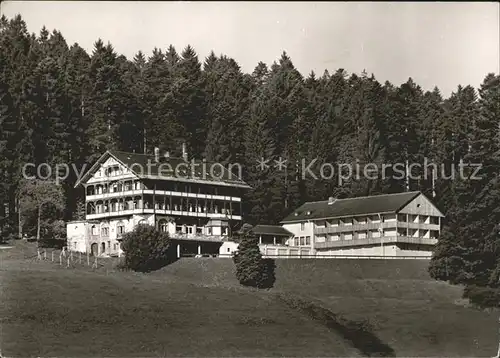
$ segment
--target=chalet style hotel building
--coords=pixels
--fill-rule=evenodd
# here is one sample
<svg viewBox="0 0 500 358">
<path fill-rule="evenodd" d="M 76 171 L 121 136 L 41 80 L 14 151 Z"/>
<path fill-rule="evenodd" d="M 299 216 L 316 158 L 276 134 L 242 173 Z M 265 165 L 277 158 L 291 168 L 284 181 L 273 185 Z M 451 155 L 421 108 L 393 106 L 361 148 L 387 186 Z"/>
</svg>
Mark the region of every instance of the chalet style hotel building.
<svg viewBox="0 0 500 358">
<path fill-rule="evenodd" d="M 86 220 L 67 222 L 67 243 L 70 250 L 91 253 L 95 255 L 117 255 L 121 253 L 120 244 L 120 237 L 125 233 L 133 230 L 136 225 L 142 223 L 152 225 L 164 232 L 168 232 L 171 238 L 177 241 L 177 254 L 218 253 L 222 242 L 230 236 L 230 228 L 242 220 L 241 198 L 243 191 L 250 187 L 235 174 L 220 165 L 212 165 L 199 161 L 188 161 L 184 145 L 182 158 L 170 157 L 166 152 L 162 157 L 156 147 L 154 155 L 149 155 L 115 151 L 106 151 L 90 169 L 76 184 L 85 188 Z"/>
<path fill-rule="evenodd" d="M 434 246 L 440 233 L 442 214 L 422 192 L 410 192 L 343 199 L 331 198 L 325 201 L 307 202 L 295 210 L 281 222 L 282 226 L 294 235 L 288 241 L 289 246 L 309 247 L 313 256 L 340 256 L 411 257 L 421 256 L 430 257 Z"/>
</svg>

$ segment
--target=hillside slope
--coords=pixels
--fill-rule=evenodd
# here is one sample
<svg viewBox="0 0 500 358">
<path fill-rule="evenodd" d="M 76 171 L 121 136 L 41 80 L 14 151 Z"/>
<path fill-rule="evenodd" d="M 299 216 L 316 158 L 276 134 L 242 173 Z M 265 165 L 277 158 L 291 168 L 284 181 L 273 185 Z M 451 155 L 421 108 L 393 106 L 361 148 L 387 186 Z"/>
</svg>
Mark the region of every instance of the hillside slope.
<svg viewBox="0 0 500 358">
<path fill-rule="evenodd" d="M 366 260 L 328 259 L 322 260 L 282 259 L 276 261 L 276 280 L 274 288 L 270 292 L 290 294 L 309 299 L 352 321 L 364 321 L 380 339 L 392 347 L 398 356 L 494 356 L 498 344 L 497 327 L 498 313 L 490 314 L 465 306 L 461 298 L 462 288 L 435 281 L 429 277 L 427 270 L 428 260 Z M 234 265 L 230 259 L 187 259 L 183 259 L 153 274 L 157 276 L 172 277 L 195 283 L 211 286 L 238 286 L 234 273 Z"/>
<path fill-rule="evenodd" d="M 99 271 L 93 272 L 80 269 L 68 269 L 51 262 L 4 259 L 0 251 L 0 280 L 2 284 L 0 288 L 0 322 L 1 326 L 0 351 L 4 356 L 15 357 L 41 356 L 96 357 L 203 356 L 361 356 L 344 338 L 298 312 L 292 310 L 272 299 L 270 295 L 249 290 L 207 287 L 171 280 L 167 277 L 156 278 L 151 275 Z"/>
<path fill-rule="evenodd" d="M 260 291 L 242 288 L 235 279 L 233 262 L 229 259 L 182 259 L 156 272 L 147 275 L 114 271 L 115 260 L 100 260 L 100 269 L 94 270 L 82 264 L 68 268 L 55 262 L 35 260 L 36 252 L 32 245 L 19 243 L 14 249 L 0 250 L 1 307 L 0 314 L 2 332 L 0 339 L 2 353 L 8 356 L 199 356 L 376 356 L 377 352 L 387 356 L 494 356 L 497 346 L 497 313 L 491 314 L 465 307 L 461 302 L 461 288 L 432 280 L 426 272 L 427 261 L 399 260 L 296 260 L 290 259 L 276 260 L 276 281 L 274 289 Z"/>
</svg>

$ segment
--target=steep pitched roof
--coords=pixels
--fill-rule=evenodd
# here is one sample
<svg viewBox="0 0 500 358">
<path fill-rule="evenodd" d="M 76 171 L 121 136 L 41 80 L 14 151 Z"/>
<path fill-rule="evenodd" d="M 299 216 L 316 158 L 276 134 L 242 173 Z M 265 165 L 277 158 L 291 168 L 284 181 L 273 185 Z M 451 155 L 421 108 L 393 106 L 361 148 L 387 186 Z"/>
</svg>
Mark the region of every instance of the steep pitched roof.
<svg viewBox="0 0 500 358">
<path fill-rule="evenodd" d="M 75 185 L 75 187 L 88 178 L 97 168 L 100 162 L 102 163 L 110 156 L 133 172 L 137 177 L 145 179 L 171 180 L 204 183 L 218 185 L 236 186 L 244 188 L 251 188 L 243 180 L 223 166 L 199 160 L 190 161 L 186 161 L 182 158 L 174 157 L 165 158 L 160 156 L 160 162 L 156 162 L 154 155 L 132 153 L 112 150 L 114 151 L 107 151 Z"/>
<path fill-rule="evenodd" d="M 329 205 L 329 201 L 307 202 L 301 206 L 281 221 L 281 223 L 302 221 L 306 220 L 352 216 L 382 213 L 395 213 L 419 195 L 422 193 L 418 191 L 388 194 L 360 197 L 355 198 L 337 199 L 334 203 Z"/>
<path fill-rule="evenodd" d="M 292 233 L 281 226 L 273 225 L 257 225 L 252 228 L 253 233 L 257 235 L 270 235 L 281 236 L 285 236 L 289 237 L 294 235 Z"/>
</svg>

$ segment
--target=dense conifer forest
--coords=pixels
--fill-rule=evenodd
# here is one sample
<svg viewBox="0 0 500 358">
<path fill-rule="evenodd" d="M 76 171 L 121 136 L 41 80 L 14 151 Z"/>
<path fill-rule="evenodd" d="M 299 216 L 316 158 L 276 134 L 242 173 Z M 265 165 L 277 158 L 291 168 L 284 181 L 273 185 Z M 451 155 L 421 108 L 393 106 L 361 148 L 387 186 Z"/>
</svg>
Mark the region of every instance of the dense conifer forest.
<svg viewBox="0 0 500 358">
<path fill-rule="evenodd" d="M 194 48 L 155 48 L 149 55 L 138 51 L 132 60 L 116 53 L 111 44 L 97 40 L 90 54 L 77 44 L 68 44 L 62 33 L 43 28 L 38 35 L 30 34 L 22 17 L 0 19 L 0 197 L 7 207 L 2 207 L 3 225 L 16 225 L 15 216 L 23 165 L 47 163 L 53 167 L 58 163 L 70 163 L 79 168 L 85 163 L 91 163 L 108 149 L 152 154 L 155 146 L 176 156 L 184 141 L 190 156 L 226 164 L 239 163 L 244 167 L 243 178 L 252 188 L 245 199 L 245 218 L 250 223 L 276 223 L 305 201 L 417 190 L 423 191 L 446 215 L 442 236 L 430 269 L 436 278 L 493 285 L 498 282 L 500 249 L 500 204 L 499 157 L 500 76 L 487 72 L 479 89 L 462 83 L 448 98 L 444 98 L 437 87 L 430 91 L 423 90 L 411 77 L 403 84 L 382 83 L 369 73 L 351 74 L 342 69 L 304 76 L 294 67 L 292 60 L 285 52 L 273 64 L 257 63 L 252 73 L 243 73 L 236 60 L 213 52 L 203 60 L 199 58 Z M 340 184 L 334 179 L 304 177 L 302 161 L 309 163 L 315 160 L 310 170 L 318 174 L 321 163 L 351 163 L 363 166 L 369 163 L 417 163 L 432 162 L 441 165 L 433 177 L 421 169 L 411 173 L 418 178 L 405 178 L 389 168 L 384 177 L 373 179 L 352 177 Z M 73 189 L 77 174 L 73 173 L 63 184 L 66 203 L 63 215 L 66 220 L 74 218 L 82 191 Z M 468 179 L 474 170 L 465 168 L 465 178 L 456 174 L 461 163 L 482 163 L 479 180 Z M 287 159 L 286 171 L 272 165 L 264 170 L 256 166 L 262 157 L 272 161 L 281 157 Z"/>
</svg>

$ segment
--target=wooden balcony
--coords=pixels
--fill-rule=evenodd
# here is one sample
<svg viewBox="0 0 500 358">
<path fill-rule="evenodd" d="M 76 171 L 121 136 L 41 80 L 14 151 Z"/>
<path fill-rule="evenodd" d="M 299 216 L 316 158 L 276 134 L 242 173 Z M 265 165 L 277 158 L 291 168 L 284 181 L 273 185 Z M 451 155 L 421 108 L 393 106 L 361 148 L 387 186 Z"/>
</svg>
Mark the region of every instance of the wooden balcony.
<svg viewBox="0 0 500 358">
<path fill-rule="evenodd" d="M 206 242 L 219 242 L 221 243 L 230 240 L 228 236 L 211 235 L 197 234 L 176 233 L 174 233 L 176 234 L 169 234 L 170 238 L 173 240 L 197 241 Z"/>
<path fill-rule="evenodd" d="M 101 213 L 87 214 L 86 217 L 87 220 L 107 218 L 133 215 L 144 214 L 170 215 L 177 216 L 185 216 L 194 217 L 215 219 L 224 220 L 242 220 L 241 215 L 233 215 L 224 213 L 207 213 L 203 212 L 183 211 L 170 210 L 152 209 L 140 209 L 123 210 L 106 212 Z"/>
<path fill-rule="evenodd" d="M 129 197 L 140 196 L 144 194 L 163 196 L 167 196 L 189 198 L 207 199 L 216 200 L 226 201 L 241 202 L 241 198 L 237 197 L 217 195 L 206 194 L 200 193 L 193 193 L 174 191 L 155 190 L 145 189 L 136 189 L 134 190 L 130 190 L 104 193 L 89 195 L 85 196 L 87 201 L 91 201 L 108 199 Z"/>
</svg>

